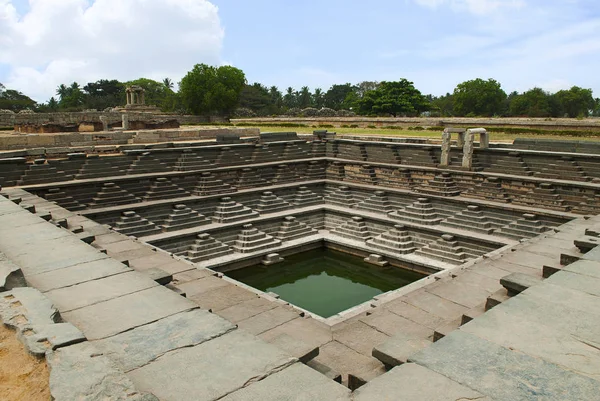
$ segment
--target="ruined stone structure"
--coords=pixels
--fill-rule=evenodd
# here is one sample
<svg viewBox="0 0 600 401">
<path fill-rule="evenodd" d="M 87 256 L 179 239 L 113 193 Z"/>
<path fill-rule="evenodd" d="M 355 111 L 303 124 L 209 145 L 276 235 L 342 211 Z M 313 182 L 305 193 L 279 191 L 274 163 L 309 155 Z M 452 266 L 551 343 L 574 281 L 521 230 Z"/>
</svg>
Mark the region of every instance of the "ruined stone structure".
<svg viewBox="0 0 600 401">
<path fill-rule="evenodd" d="M 0 290 L 12 290 L 0 306 L 2 320 L 16 323 L 18 307 L 31 314 L 33 338 L 50 338 L 46 343 L 29 342 L 31 348 L 46 356 L 52 367 L 55 399 L 77 399 L 111 389 L 139 400 L 180 400 L 311 399 L 328 400 L 439 399 L 556 400 L 597 398 L 599 354 L 597 349 L 600 247 L 600 156 L 488 147 L 484 130 L 468 130 L 456 146 L 451 146 L 451 131 L 444 132 L 442 146 L 378 141 L 300 138 L 294 134 L 264 134 L 253 143 L 212 142 L 169 147 L 146 145 L 129 146 L 99 155 L 71 151 L 51 158 L 7 157 L 0 160 L 0 286 Z M 428 276 L 326 319 L 226 277 L 228 271 L 253 265 L 281 263 L 288 255 L 325 246 L 359 256 L 378 269 L 410 269 Z M 93 370 L 88 381 L 74 379 Z M 473 135 L 484 135 L 476 147 Z M 15 323 L 19 331 L 31 330 Z"/>
</svg>

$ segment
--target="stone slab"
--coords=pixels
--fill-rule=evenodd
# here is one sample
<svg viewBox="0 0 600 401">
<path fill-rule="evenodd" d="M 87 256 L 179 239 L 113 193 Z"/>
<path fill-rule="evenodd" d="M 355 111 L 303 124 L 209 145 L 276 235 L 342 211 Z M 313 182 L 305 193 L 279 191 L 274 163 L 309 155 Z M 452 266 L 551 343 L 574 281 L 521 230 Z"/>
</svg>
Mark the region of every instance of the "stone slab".
<svg viewBox="0 0 600 401">
<path fill-rule="evenodd" d="M 269 340 L 269 343 L 275 345 L 288 354 L 298 359 L 301 363 L 305 364 L 319 355 L 319 348 L 312 346 L 294 338 L 284 333 L 283 333 Z"/>
<path fill-rule="evenodd" d="M 360 321 L 389 336 L 392 336 L 401 333 L 408 334 L 414 337 L 428 338 L 433 335 L 433 330 L 394 313 L 386 309 L 378 309 L 373 311 L 373 313 L 368 316 L 360 318 Z"/>
<path fill-rule="evenodd" d="M 562 369 L 556 365 L 503 347 L 459 330 L 450 334 L 431 346 L 412 356 L 411 361 L 443 375 L 482 394 L 498 400 L 545 400 L 552 401 L 600 399 L 598 392 L 598 381 Z"/>
<path fill-rule="evenodd" d="M 455 280 L 449 282 L 440 284 L 434 288 L 428 288 L 427 291 L 450 301 L 468 308 L 471 308 L 481 303 L 490 293 L 486 289 L 463 282 Z"/>
<path fill-rule="evenodd" d="M 384 365 L 379 361 L 373 357 L 364 355 L 357 352 L 343 344 L 336 341 L 332 341 L 320 347 L 319 356 L 313 360 L 327 366 L 341 374 L 344 380 L 347 380 L 347 375 L 352 374 L 361 376 L 369 372 L 375 371 L 382 375 L 385 371 Z"/>
<path fill-rule="evenodd" d="M 202 293 L 218 288 L 226 286 L 231 285 L 230 283 L 223 279 L 212 276 L 208 276 L 200 279 L 181 284 L 175 285 L 186 293 L 189 298 L 201 295 Z"/>
<path fill-rule="evenodd" d="M 58 348 L 67 346 L 85 341 L 86 339 L 82 332 L 70 323 L 56 323 L 45 325 L 35 325 L 25 328 L 21 337 L 29 352 L 38 356 L 44 356 L 49 349 L 54 350 Z"/>
<path fill-rule="evenodd" d="M 152 393 L 164 401 L 179 401 L 214 400 L 229 394 L 292 365 L 297 360 L 280 351 L 277 347 L 270 345 L 243 331 L 237 330 L 196 346 L 182 349 L 163 356 L 138 369 L 129 372 L 129 376 L 133 381 L 138 389 Z"/>
<path fill-rule="evenodd" d="M 150 394 L 139 393 L 130 379 L 120 371 L 108 357 L 102 355 L 88 342 L 78 344 L 63 348 L 49 354 L 47 359 L 50 370 L 50 392 L 54 400 L 117 400 L 140 401 L 159 401 Z"/>
<path fill-rule="evenodd" d="M 212 290 L 200 293 L 193 296 L 188 296 L 191 300 L 197 303 L 201 307 L 205 309 L 209 309 L 214 312 L 222 310 L 248 300 L 256 298 L 256 294 L 244 288 L 230 284 L 225 286 L 219 287 Z"/>
<path fill-rule="evenodd" d="M 89 340 L 99 339 L 114 335 L 131 329 L 193 308 L 194 306 L 190 301 L 161 286 L 157 286 L 148 289 L 68 312 L 63 314 L 64 318 L 82 330 Z"/>
<path fill-rule="evenodd" d="M 128 267 L 111 259 L 103 259 L 95 261 L 76 265 L 35 275 L 31 275 L 27 277 L 27 282 L 38 289 L 43 292 L 74 285 L 118 274 L 133 271 Z"/>
<path fill-rule="evenodd" d="M 596 296 L 600 296 L 600 278 L 598 278 L 566 271 L 562 271 L 553 275 L 545 280 L 550 284 L 566 287 L 585 292 Z"/>
<path fill-rule="evenodd" d="M 332 339 L 331 327 L 313 318 L 301 318 L 291 320 L 285 323 L 263 333 L 259 335 L 265 341 L 269 342 L 276 337 L 282 334 L 285 334 L 312 347 L 319 347 L 333 340 Z"/>
<path fill-rule="evenodd" d="M 245 388 L 239 390 L 221 399 L 223 401 L 269 401 L 292 400 L 301 401 L 324 400 L 334 400 L 339 401 L 346 400 L 350 400 L 350 390 L 308 367 L 297 363 L 289 367 Z"/>
<path fill-rule="evenodd" d="M 50 325 L 60 321 L 60 314 L 54 306 L 51 301 L 36 289 L 28 287 L 22 287 L 20 288 L 15 288 L 11 291 L 2 293 L 3 302 L 0 306 L 0 313 L 5 324 L 16 326 L 16 324 L 27 323 L 30 325 Z M 25 323 L 22 318 L 26 319 Z"/>
<path fill-rule="evenodd" d="M 429 328 L 434 329 L 444 322 L 443 318 L 407 303 L 402 298 L 388 303 L 382 306 L 396 314 L 421 325 Z"/>
<path fill-rule="evenodd" d="M 70 286 L 49 291 L 46 295 L 62 313 L 67 312 L 140 291 L 160 285 L 144 274 L 135 271 L 131 271 Z"/>
<path fill-rule="evenodd" d="M 512 273 L 500 279 L 500 284 L 505 288 L 510 296 L 518 294 L 524 291 L 530 287 L 534 286 L 540 283 L 542 281 L 538 278 L 526 274 L 520 273 Z"/>
<path fill-rule="evenodd" d="M 373 348 L 372 356 L 388 366 L 396 366 L 407 362 L 409 357 L 422 349 L 432 344 L 430 340 L 412 336 L 401 333 L 395 335 L 383 343 Z"/>
<path fill-rule="evenodd" d="M 413 363 L 408 363 L 395 368 L 383 375 L 379 376 L 355 391 L 353 395 L 353 401 L 414 401 L 418 400 L 437 401 L 453 401 L 464 400 L 491 401 L 491 399 L 438 373 Z"/>
<path fill-rule="evenodd" d="M 438 316 L 444 319 L 449 320 L 455 319 L 461 317 L 463 313 L 469 309 L 469 308 L 455 303 L 446 299 L 430 293 L 424 290 L 416 291 L 408 295 L 404 300 L 406 302 L 416 307 Z"/>
<path fill-rule="evenodd" d="M 299 318 L 299 314 L 291 309 L 280 306 L 276 308 L 271 309 L 237 323 L 239 327 L 255 335 L 258 335 L 264 332 L 291 320 Z"/>
<path fill-rule="evenodd" d="M 234 323 L 237 323 L 241 321 L 257 315 L 264 312 L 275 308 L 280 305 L 276 303 L 257 296 L 258 297 L 240 303 L 225 309 L 216 312 L 217 314 Z"/>
<path fill-rule="evenodd" d="M 588 276 L 595 278 L 600 279 L 600 263 L 598 262 L 584 260 L 580 260 L 565 267 L 562 270 L 569 272 L 575 273 Z"/>
<path fill-rule="evenodd" d="M 0 253 L 0 292 L 6 291 L 18 287 L 25 287 L 27 284 L 22 271 L 20 267 L 15 264 L 7 258 L 6 258 L 4 254 Z"/>
<path fill-rule="evenodd" d="M 117 335 L 100 340 L 94 341 L 95 346 L 114 361 L 125 372 L 141 367 L 169 352 L 186 347 L 194 346 L 227 333 L 235 329 L 234 325 L 219 317 L 203 310 L 195 310 L 179 313 L 154 322 Z"/>
<path fill-rule="evenodd" d="M 341 327 L 333 332 L 333 339 L 366 356 L 371 356 L 372 350 L 374 347 L 388 340 L 390 336 L 360 321 L 347 324 L 342 325 Z"/>
</svg>

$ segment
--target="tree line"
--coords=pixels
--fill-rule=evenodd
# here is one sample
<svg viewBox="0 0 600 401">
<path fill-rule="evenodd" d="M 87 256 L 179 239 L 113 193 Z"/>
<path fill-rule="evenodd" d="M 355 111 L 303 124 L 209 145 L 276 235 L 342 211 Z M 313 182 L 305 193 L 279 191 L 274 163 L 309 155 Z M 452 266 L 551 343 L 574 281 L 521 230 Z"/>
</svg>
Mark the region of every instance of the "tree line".
<svg viewBox="0 0 600 401">
<path fill-rule="evenodd" d="M 569 89 L 551 93 L 536 87 L 521 93 L 517 92 L 506 93 L 499 82 L 493 79 L 484 80 L 479 78 L 459 83 L 453 92 L 440 96 L 424 95 L 408 80 L 403 78 L 397 81 L 364 81 L 357 84 L 346 83 L 333 85 L 326 91 L 317 87 L 312 92 L 308 86 L 303 86 L 299 90 L 289 87 L 282 91 L 276 86 L 266 86 L 260 83 L 248 84 L 243 70 L 230 66 L 215 67 L 204 64 L 198 64 L 179 81 L 177 91 L 173 81 L 169 78 L 159 81 L 143 78 L 126 82 L 102 79 L 82 86 L 77 82 L 59 85 L 54 96 L 44 103 L 37 103 L 19 91 L 6 88 L 0 83 L 0 108 L 16 112 L 27 109 L 42 112 L 94 110 L 104 110 L 126 104 L 125 88 L 136 84 L 146 90 L 146 103 L 158 107 L 165 112 L 246 117 L 283 115 L 306 116 L 356 115 L 369 116 L 496 117 L 564 117 L 579 118 L 591 116 L 600 116 L 600 99 L 593 97 L 592 90 L 574 86 Z"/>
</svg>

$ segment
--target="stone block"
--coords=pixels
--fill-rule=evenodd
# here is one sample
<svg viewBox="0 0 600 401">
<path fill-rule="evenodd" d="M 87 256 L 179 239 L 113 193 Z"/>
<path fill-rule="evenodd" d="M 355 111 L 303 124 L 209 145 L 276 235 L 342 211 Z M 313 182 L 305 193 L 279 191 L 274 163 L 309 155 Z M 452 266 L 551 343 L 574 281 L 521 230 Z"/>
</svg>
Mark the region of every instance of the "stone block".
<svg viewBox="0 0 600 401">
<path fill-rule="evenodd" d="M 542 399 L 550 401 L 579 400 L 588 400 L 598 398 L 598 381 L 563 369 L 556 365 L 503 347 L 459 330 L 413 356 L 410 360 L 493 399 L 500 400 L 538 400 Z"/>
<path fill-rule="evenodd" d="M 490 295 L 486 300 L 485 309 L 487 311 L 507 300 L 511 298 L 508 294 L 507 290 L 503 288 Z"/>
<path fill-rule="evenodd" d="M 143 271 L 143 273 L 151 278 L 152 280 L 161 285 L 166 285 L 170 283 L 173 279 L 173 275 L 157 267 L 154 267 Z"/>
<path fill-rule="evenodd" d="M 385 400 L 406 401 L 426 400 L 431 401 L 450 401 L 467 400 L 490 401 L 492 400 L 475 391 L 427 368 L 411 363 L 396 367 L 385 374 L 374 379 L 354 392 L 353 401 L 381 401 Z"/>
<path fill-rule="evenodd" d="M 350 400 L 350 390 L 347 388 L 328 379 L 316 371 L 306 366 L 297 363 L 260 381 L 226 396 L 220 400 L 227 401 L 260 401 L 301 400 L 309 401 L 312 400 L 334 400 L 339 401 L 346 400 Z"/>
<path fill-rule="evenodd" d="M 78 344 L 63 348 L 49 354 L 47 359 L 50 370 L 50 392 L 54 400 L 118 400 L 139 401 L 158 401 L 154 396 L 137 392 L 134 385 L 128 377 L 120 371 L 108 357 L 104 356 L 89 342 Z"/>
<path fill-rule="evenodd" d="M 82 332 L 70 323 L 56 323 L 56 324 L 28 326 L 22 330 L 21 339 L 30 353 L 36 356 L 44 356 L 48 350 L 56 350 L 56 349 L 85 341 L 86 339 Z"/>
<path fill-rule="evenodd" d="M 395 335 L 385 342 L 374 347 L 372 353 L 373 357 L 379 360 L 388 367 L 392 367 L 406 363 L 409 357 L 413 354 L 432 344 L 430 340 L 399 333 Z"/>
<path fill-rule="evenodd" d="M 575 240 L 574 239 L 574 244 L 582 253 L 586 253 L 590 251 L 600 244 L 600 238 L 589 236 L 585 236 L 587 237 L 582 237 Z"/>
<path fill-rule="evenodd" d="M 513 296 L 520 293 L 524 291 L 530 287 L 540 283 L 541 281 L 540 279 L 527 274 L 519 273 L 512 273 L 500 279 L 500 284 L 506 289 L 509 296 Z"/>
<path fill-rule="evenodd" d="M 323 375 L 329 379 L 341 384 L 342 382 L 341 374 L 332 369 L 324 364 L 316 360 L 312 360 L 305 364 Z"/>
<path fill-rule="evenodd" d="M 0 292 L 7 291 L 19 287 L 25 287 L 27 284 L 24 277 L 23 273 L 19 266 L 16 265 L 9 260 L 0 252 Z"/>
<path fill-rule="evenodd" d="M 206 311 L 197 309 L 173 315 L 123 333 L 94 342 L 97 348 L 104 354 L 110 357 L 123 370 L 127 372 L 141 367 L 172 351 L 188 347 L 192 347 L 223 335 L 235 329 L 235 325 L 217 316 Z"/>
<path fill-rule="evenodd" d="M 241 330 L 237 330 L 199 345 L 171 352 L 139 368 L 129 372 L 129 376 L 133 381 L 138 389 L 152 393 L 161 399 L 182 401 L 215 400 L 234 392 L 294 364 L 297 360 L 283 353 L 276 347 L 268 344 Z"/>
<path fill-rule="evenodd" d="M 269 343 L 275 345 L 288 354 L 295 357 L 301 362 L 305 364 L 319 355 L 319 347 L 315 347 L 294 338 L 287 334 L 283 333 L 271 339 Z"/>
</svg>

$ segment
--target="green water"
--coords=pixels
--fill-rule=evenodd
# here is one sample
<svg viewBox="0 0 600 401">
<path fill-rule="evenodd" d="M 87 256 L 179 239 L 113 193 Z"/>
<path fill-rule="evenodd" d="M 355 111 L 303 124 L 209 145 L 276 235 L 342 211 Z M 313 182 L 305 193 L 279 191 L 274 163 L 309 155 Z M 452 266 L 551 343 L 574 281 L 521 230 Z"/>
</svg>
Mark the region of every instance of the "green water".
<svg viewBox="0 0 600 401">
<path fill-rule="evenodd" d="M 323 248 L 286 257 L 284 262 L 266 267 L 261 265 L 253 266 L 225 273 L 230 277 L 265 292 L 274 292 L 284 300 L 320 316 L 326 318 L 366 301 L 379 294 L 402 287 L 424 277 L 424 275 L 392 267 L 383 268 L 364 263 L 362 259 L 343 253 Z"/>
</svg>

